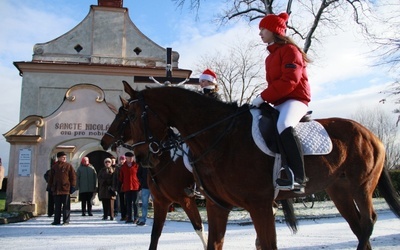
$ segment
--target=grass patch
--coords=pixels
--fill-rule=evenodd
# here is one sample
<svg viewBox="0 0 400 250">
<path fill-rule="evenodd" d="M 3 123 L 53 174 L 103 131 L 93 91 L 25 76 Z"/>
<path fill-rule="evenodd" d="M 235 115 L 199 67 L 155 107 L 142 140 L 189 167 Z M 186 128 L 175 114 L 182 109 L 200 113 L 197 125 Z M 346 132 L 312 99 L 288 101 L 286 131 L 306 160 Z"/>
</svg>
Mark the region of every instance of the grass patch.
<svg viewBox="0 0 400 250">
<path fill-rule="evenodd" d="M 0 192 L 0 211 L 5 211 L 6 196 L 6 192 Z"/>
</svg>

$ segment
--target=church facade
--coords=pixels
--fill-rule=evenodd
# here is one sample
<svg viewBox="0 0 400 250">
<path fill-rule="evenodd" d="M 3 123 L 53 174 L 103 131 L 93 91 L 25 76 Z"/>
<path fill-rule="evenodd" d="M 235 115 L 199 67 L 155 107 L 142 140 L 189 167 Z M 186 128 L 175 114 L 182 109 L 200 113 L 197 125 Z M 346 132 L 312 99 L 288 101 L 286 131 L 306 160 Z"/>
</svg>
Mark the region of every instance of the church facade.
<svg viewBox="0 0 400 250">
<path fill-rule="evenodd" d="M 114 118 L 120 103 L 119 96 L 127 98 L 124 94 L 122 80 L 129 82 L 135 89 L 140 90 L 155 83 L 149 80 L 149 76 L 164 78 L 167 71 L 175 79 L 190 79 L 191 70 L 178 68 L 179 53 L 173 51 L 167 59 L 168 50 L 156 44 L 143 34 L 130 19 L 128 9 L 123 7 L 123 0 L 99 0 L 97 5 L 92 5 L 86 18 L 74 28 L 63 35 L 49 42 L 35 44 L 31 61 L 13 62 L 22 77 L 22 84 L 20 114 L 20 122 L 3 136 L 11 144 L 6 205 L 8 211 L 28 211 L 34 214 L 45 214 L 47 205 L 46 183 L 43 176 L 54 160 L 57 152 L 63 151 L 67 153 L 67 161 L 77 168 L 82 157 L 87 156 L 98 171 L 103 165 L 103 159 L 112 155 L 117 156 L 125 150 L 118 147 L 117 152 L 105 152 L 100 145 L 100 140 Z M 189 80 L 187 84 L 195 83 Z"/>
</svg>

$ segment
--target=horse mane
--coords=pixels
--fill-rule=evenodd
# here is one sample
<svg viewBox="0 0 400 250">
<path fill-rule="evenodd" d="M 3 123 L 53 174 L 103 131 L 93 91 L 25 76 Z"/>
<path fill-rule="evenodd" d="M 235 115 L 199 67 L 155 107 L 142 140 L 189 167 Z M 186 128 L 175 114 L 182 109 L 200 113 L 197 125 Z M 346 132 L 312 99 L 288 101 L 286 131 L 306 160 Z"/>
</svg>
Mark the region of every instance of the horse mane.
<svg viewBox="0 0 400 250">
<path fill-rule="evenodd" d="M 199 92 L 179 87 L 159 87 L 155 88 L 150 88 L 140 91 L 144 94 L 148 93 L 147 92 L 156 94 L 160 92 L 171 97 L 177 95 L 185 97 L 189 102 L 206 107 L 203 108 L 207 109 L 209 106 L 209 110 L 218 109 L 218 108 L 225 109 L 236 110 L 239 108 L 249 108 L 249 104 L 245 104 L 240 107 L 238 106 L 237 102 L 223 102 L 223 101 L 205 96 Z"/>
</svg>

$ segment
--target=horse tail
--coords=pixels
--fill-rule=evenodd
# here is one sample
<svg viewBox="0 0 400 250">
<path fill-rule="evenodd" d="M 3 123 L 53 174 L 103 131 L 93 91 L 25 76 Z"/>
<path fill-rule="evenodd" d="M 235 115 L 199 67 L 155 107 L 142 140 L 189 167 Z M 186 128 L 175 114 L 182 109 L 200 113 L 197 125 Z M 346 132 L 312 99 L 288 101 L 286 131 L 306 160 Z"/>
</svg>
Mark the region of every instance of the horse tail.
<svg viewBox="0 0 400 250">
<path fill-rule="evenodd" d="M 293 200 L 292 199 L 289 199 L 285 200 L 281 200 L 282 209 L 284 214 L 286 225 L 291 229 L 292 233 L 296 234 L 298 230 L 297 228 L 298 222 L 294 212 Z"/>
<path fill-rule="evenodd" d="M 388 170 L 384 167 L 383 170 L 379 179 L 378 184 L 378 189 L 380 193 L 381 197 L 382 195 L 389 206 L 391 210 L 396 216 L 400 218 L 400 202 L 399 197 L 396 192 L 392 183 L 390 177 Z"/>
</svg>

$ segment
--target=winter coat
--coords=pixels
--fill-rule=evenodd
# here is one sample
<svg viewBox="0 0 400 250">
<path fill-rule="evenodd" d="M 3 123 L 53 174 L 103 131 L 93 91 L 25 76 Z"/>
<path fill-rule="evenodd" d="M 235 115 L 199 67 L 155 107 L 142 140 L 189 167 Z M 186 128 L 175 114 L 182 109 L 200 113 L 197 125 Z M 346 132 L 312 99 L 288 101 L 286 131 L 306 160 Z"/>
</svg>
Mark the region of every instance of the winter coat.
<svg viewBox="0 0 400 250">
<path fill-rule="evenodd" d="M 221 100 L 221 98 L 219 94 L 218 93 L 218 92 L 211 90 L 207 90 L 206 93 L 204 89 L 202 93 L 202 94 L 207 97 L 208 97 L 218 100 L 222 101 Z"/>
<path fill-rule="evenodd" d="M 149 189 L 147 180 L 148 174 L 148 169 L 146 168 L 144 168 L 140 166 L 139 165 L 138 176 L 140 184 L 140 188 L 143 189 Z"/>
<path fill-rule="evenodd" d="M 76 186 L 76 173 L 72 165 L 66 162 L 56 162 L 53 166 L 52 164 L 51 170 L 49 176 L 48 186 L 51 191 L 52 191 L 53 195 L 65 195 L 70 194 L 71 188 L 71 187 L 75 188 Z"/>
<path fill-rule="evenodd" d="M 131 167 L 128 167 L 127 162 L 125 162 L 121 168 L 120 171 L 119 178 L 122 183 L 121 191 L 123 192 L 132 191 L 138 191 L 140 188 L 140 184 L 139 180 L 137 176 L 138 169 L 139 167 L 137 163 L 133 162 Z"/>
<path fill-rule="evenodd" d="M 90 164 L 88 165 L 90 166 L 85 166 L 81 164 L 78 168 L 77 171 L 77 188 L 79 191 L 79 193 L 94 192 L 96 192 L 97 188 L 97 173 L 94 167 Z"/>
<path fill-rule="evenodd" d="M 117 165 L 115 168 L 115 172 L 113 174 L 113 186 L 114 190 L 118 192 L 119 193 L 123 192 L 121 191 L 122 183 L 119 179 L 120 170 L 122 166 L 121 165 Z"/>
<path fill-rule="evenodd" d="M 99 171 L 98 178 L 98 185 L 99 187 L 98 196 L 100 200 L 105 199 L 116 199 L 115 193 L 113 193 L 112 183 L 113 169 L 110 165 L 109 167 L 106 166 Z"/>
<path fill-rule="evenodd" d="M 307 105 L 310 102 L 311 96 L 306 69 L 306 64 L 304 61 L 301 53 L 297 47 L 291 44 L 282 45 L 274 43 L 274 44 L 268 46 L 268 48 L 270 55 L 266 58 L 265 63 L 268 87 L 261 94 L 262 99 L 267 102 L 276 105 L 278 105 L 290 99 L 298 100 Z"/>
</svg>

